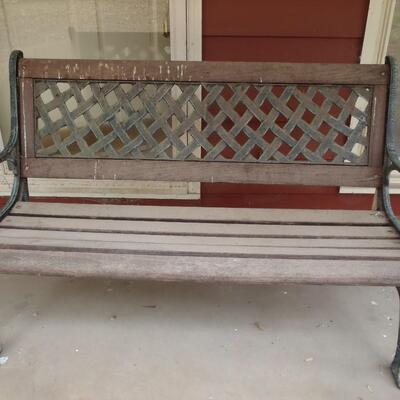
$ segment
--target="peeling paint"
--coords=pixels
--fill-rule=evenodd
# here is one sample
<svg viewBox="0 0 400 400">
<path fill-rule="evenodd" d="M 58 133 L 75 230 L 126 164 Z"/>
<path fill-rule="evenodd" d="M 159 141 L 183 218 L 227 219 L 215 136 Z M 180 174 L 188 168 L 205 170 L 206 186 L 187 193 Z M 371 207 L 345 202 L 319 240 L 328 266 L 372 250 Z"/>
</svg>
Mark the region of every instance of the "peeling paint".
<svg viewBox="0 0 400 400">
<path fill-rule="evenodd" d="M 96 180 L 97 178 L 98 161 L 99 160 L 95 160 L 94 169 L 94 174 L 93 179 Z"/>
<path fill-rule="evenodd" d="M 26 129 L 23 129 L 24 135 L 24 155 L 27 156 L 27 134 Z M 24 93 L 25 93 L 25 82 L 26 81 L 22 80 L 21 85 L 21 92 Z M 23 117 L 24 125 L 26 120 L 26 115 L 25 110 L 26 112 L 26 107 L 22 107 L 23 113 Z"/>
</svg>

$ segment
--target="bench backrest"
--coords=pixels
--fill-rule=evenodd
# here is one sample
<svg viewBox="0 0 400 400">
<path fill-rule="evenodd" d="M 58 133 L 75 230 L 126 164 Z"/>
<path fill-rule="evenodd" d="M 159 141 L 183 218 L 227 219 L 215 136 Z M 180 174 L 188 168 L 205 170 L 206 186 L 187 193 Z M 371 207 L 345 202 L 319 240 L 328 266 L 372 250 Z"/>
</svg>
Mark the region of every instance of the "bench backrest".
<svg viewBox="0 0 400 400">
<path fill-rule="evenodd" d="M 118 179 L 320 185 L 381 186 L 387 98 L 390 73 L 387 65 L 351 65 L 218 62 L 191 62 L 31 59 L 21 58 L 18 67 L 20 102 L 20 129 L 22 164 L 22 176 L 27 177 Z"/>
</svg>

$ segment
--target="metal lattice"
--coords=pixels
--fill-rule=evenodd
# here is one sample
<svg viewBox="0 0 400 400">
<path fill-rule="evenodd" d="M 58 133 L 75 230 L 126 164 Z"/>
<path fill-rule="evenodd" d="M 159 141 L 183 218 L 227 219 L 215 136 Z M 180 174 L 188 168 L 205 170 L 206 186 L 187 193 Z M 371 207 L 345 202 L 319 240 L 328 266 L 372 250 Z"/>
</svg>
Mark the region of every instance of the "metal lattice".
<svg viewBox="0 0 400 400">
<path fill-rule="evenodd" d="M 222 84 L 211 83 L 133 82 L 129 83 L 113 82 L 61 81 L 44 80 L 35 82 L 35 103 L 37 130 L 35 146 L 37 156 L 96 158 L 192 160 L 251 162 L 294 162 L 367 164 L 369 110 L 371 102 L 371 89 L 366 87 L 278 85 L 230 83 Z"/>
</svg>

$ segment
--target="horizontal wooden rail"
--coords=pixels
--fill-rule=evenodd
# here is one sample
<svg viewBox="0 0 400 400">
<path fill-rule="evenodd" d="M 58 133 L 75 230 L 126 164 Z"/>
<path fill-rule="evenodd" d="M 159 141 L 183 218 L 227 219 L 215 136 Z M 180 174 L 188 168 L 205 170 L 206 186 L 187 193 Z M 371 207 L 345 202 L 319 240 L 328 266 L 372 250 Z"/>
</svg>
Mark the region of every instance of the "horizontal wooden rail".
<svg viewBox="0 0 400 400">
<path fill-rule="evenodd" d="M 264 83 L 329 84 L 368 85 L 387 84 L 389 80 L 389 71 L 386 65 L 319 64 L 284 63 L 238 62 L 196 62 L 150 61 L 106 60 L 76 60 L 54 59 L 22 59 L 19 66 L 19 76 L 23 78 L 67 80 L 87 80 L 152 81 L 201 82 L 241 82 Z"/>
<path fill-rule="evenodd" d="M 286 164 L 268 164 L 190 161 L 169 161 L 94 159 L 37 158 L 25 158 L 23 161 L 22 176 L 30 177 L 85 179 L 107 179 L 111 180 L 128 179 L 138 180 L 173 181 L 223 182 L 242 183 L 287 184 L 335 186 L 339 185 L 371 187 L 381 186 L 382 168 L 361 166 Z"/>
</svg>

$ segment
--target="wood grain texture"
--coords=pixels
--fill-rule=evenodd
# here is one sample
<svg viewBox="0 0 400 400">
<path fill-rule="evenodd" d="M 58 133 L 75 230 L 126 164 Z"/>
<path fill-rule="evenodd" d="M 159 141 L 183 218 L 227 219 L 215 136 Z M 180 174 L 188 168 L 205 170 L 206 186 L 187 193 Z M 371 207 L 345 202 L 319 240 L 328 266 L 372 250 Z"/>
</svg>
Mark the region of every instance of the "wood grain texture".
<svg viewBox="0 0 400 400">
<path fill-rule="evenodd" d="M 104 179 L 117 180 L 121 179 L 169 181 L 206 182 L 214 183 L 219 182 L 276 184 L 286 185 L 295 184 L 300 185 L 343 186 L 377 187 L 382 184 L 382 168 L 364 166 L 284 164 L 268 164 L 216 162 L 202 162 L 190 161 L 161 161 L 100 159 L 23 158 L 21 174 L 25 177 L 58 178 L 85 179 Z"/>
<path fill-rule="evenodd" d="M 265 238 L 272 241 L 279 238 L 295 239 L 299 238 L 307 240 L 312 239 L 355 239 L 359 240 L 378 239 L 383 242 L 391 243 L 391 239 L 398 239 L 398 233 L 390 226 L 369 226 L 363 225 L 359 226 L 343 225 L 308 225 L 300 224 L 292 225 L 263 224 L 195 222 L 191 221 L 186 222 L 154 221 L 101 219 L 74 217 L 65 218 L 58 216 L 54 217 L 34 216 L 20 216 L 17 214 L 6 217 L 0 224 L 0 228 L 50 230 L 56 230 L 78 232 L 90 232 L 156 235 L 172 235 L 202 237 L 212 236 L 213 238 L 220 237 Z"/>
<path fill-rule="evenodd" d="M 368 238 L 364 236 L 356 237 L 343 236 L 335 238 L 324 235 L 324 229 L 314 229 L 314 236 L 288 235 L 279 235 L 279 226 L 273 226 L 277 231 L 270 230 L 270 236 L 240 234 L 240 230 L 236 230 L 236 235 L 231 232 L 225 224 L 225 231 L 217 233 L 191 234 L 186 235 L 181 232 L 172 232 L 167 230 L 163 232 L 149 232 L 145 233 L 132 231 L 92 230 L 79 230 L 80 220 L 73 220 L 77 225 L 76 229 L 66 229 L 65 220 L 61 220 L 58 225 L 54 224 L 54 228 L 49 227 L 45 229 L 38 226 L 25 226 L 22 231 L 19 225 L 7 224 L 6 221 L 0 225 L 0 233 L 3 238 L 15 237 L 20 238 L 25 237 L 44 238 L 49 237 L 53 238 L 72 239 L 78 236 L 83 240 L 117 242 L 144 243 L 178 244 L 183 246 L 188 245 L 219 245 L 257 247 L 306 248 L 314 248 L 381 249 L 400 249 L 400 242 L 397 237 L 380 236 Z M 108 222 L 102 225 L 108 225 Z"/>
<path fill-rule="evenodd" d="M 164 281 L 230 282 L 237 283 L 255 283 L 259 284 L 286 283 L 334 284 L 347 285 L 387 285 L 392 286 L 400 284 L 400 270 L 398 261 L 374 261 L 366 260 L 362 262 L 349 260 L 296 260 L 224 257 L 132 255 L 120 254 L 103 254 L 100 258 L 93 253 L 85 253 L 52 251 L 9 250 L 1 249 L 0 269 L 1 273 L 83 277 L 96 277 L 120 279 L 134 279 Z"/>
<path fill-rule="evenodd" d="M 229 222 L 263 224 L 281 224 L 348 225 L 365 225 L 390 226 L 385 214 L 379 211 L 314 210 L 253 209 L 218 208 L 204 207 L 168 207 L 146 206 L 102 205 L 76 204 L 25 202 L 20 202 L 12 209 L 12 215 L 27 215 L 73 217 L 109 219 L 118 219 L 168 221 Z"/>
<path fill-rule="evenodd" d="M 320 64 L 243 62 L 223 62 L 205 61 L 201 62 L 153 61 L 103 60 L 33 59 L 25 58 L 19 64 L 19 76 L 23 78 L 45 79 L 102 80 L 135 81 L 215 82 L 281 83 L 314 84 L 343 84 L 364 85 L 387 84 L 389 80 L 389 71 L 387 65 Z"/>
<path fill-rule="evenodd" d="M 368 148 L 369 152 L 369 165 L 375 167 L 379 167 L 383 166 L 384 145 L 386 133 L 386 124 L 387 102 L 388 87 L 385 85 L 378 85 L 374 87 L 374 100 L 372 106 L 370 137 L 370 140 Z"/>
<path fill-rule="evenodd" d="M 87 236 L 96 234 L 69 233 L 69 237 L 64 232 L 52 231 L 40 231 L 30 232 L 26 230 L 22 232 L 19 229 L 16 233 L 8 229 L 7 232 L 0 232 L 0 249 L 43 250 L 50 251 L 81 252 L 90 252 L 98 254 L 133 254 L 175 256 L 182 255 L 212 257 L 231 257 L 273 259 L 277 258 L 289 260 L 293 259 L 314 260 L 356 260 L 361 263 L 366 260 L 391 260 L 400 262 L 400 248 L 364 248 L 322 247 L 249 246 L 237 244 L 224 245 L 200 244 L 181 244 L 178 240 L 174 243 L 135 242 L 116 240 L 111 237 L 112 241 L 87 239 Z"/>
<path fill-rule="evenodd" d="M 34 157 L 35 155 L 34 139 L 35 127 L 34 96 L 33 81 L 30 77 L 25 79 L 21 79 L 19 83 L 20 97 L 19 111 L 20 119 L 20 133 L 21 153 L 23 157 Z"/>
</svg>

